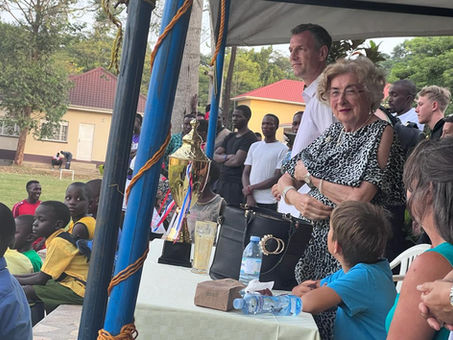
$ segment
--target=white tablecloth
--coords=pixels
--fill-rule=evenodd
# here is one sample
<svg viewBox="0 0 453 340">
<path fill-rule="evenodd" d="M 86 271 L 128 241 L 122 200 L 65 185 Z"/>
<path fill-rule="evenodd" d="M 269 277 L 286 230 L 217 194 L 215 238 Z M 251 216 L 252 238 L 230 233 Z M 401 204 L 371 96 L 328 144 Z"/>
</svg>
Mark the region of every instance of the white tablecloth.
<svg viewBox="0 0 453 340">
<path fill-rule="evenodd" d="M 139 333 L 138 339 L 146 340 L 151 339 L 159 339 L 186 340 L 190 339 L 243 340 L 277 340 L 301 339 L 320 340 L 319 333 L 311 314 L 302 313 L 296 317 L 279 317 L 268 314 L 256 316 L 243 315 L 237 311 L 224 312 L 195 306 L 193 302 L 197 283 L 211 279 L 206 275 L 191 273 L 190 268 L 159 264 L 156 262 L 161 253 L 163 240 L 155 240 L 150 243 L 150 252 L 144 266 L 135 312 L 135 324 Z"/>
</svg>

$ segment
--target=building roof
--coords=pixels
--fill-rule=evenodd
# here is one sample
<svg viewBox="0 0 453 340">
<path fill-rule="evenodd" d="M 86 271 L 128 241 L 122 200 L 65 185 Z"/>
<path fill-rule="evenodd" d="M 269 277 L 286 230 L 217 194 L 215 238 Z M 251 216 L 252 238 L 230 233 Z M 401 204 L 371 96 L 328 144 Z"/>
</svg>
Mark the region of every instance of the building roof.
<svg viewBox="0 0 453 340">
<path fill-rule="evenodd" d="M 117 77 L 103 68 L 99 67 L 84 73 L 68 77 L 73 82 L 74 86 L 69 90 L 69 97 L 70 105 L 77 106 L 95 108 L 109 110 L 113 110 L 115 96 L 117 85 Z M 140 112 L 144 112 L 146 97 L 140 94 L 137 111 Z"/>
<path fill-rule="evenodd" d="M 235 101 L 239 99 L 252 98 L 260 98 L 280 101 L 287 102 L 291 102 L 299 104 L 304 103 L 302 96 L 304 86 L 304 82 L 302 81 L 284 79 L 268 85 L 248 92 L 237 96 L 231 99 Z"/>
</svg>

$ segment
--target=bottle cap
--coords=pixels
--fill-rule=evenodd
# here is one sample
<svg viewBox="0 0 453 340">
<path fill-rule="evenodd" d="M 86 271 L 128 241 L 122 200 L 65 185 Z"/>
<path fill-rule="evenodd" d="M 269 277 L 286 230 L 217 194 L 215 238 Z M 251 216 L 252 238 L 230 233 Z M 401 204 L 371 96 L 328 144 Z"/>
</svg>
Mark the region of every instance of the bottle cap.
<svg viewBox="0 0 453 340">
<path fill-rule="evenodd" d="M 233 300 L 233 307 L 236 309 L 242 309 L 244 305 L 244 299 L 240 298 L 237 298 Z"/>
<path fill-rule="evenodd" d="M 260 237 L 258 236 L 251 236 L 250 239 L 250 241 L 259 242 L 260 241 Z"/>
</svg>

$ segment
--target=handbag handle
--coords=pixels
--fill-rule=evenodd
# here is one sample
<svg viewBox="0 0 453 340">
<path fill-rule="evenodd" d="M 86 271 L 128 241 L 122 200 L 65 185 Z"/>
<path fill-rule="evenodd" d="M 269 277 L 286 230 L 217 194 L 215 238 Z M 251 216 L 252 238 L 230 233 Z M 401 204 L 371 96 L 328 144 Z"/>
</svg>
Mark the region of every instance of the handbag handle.
<svg viewBox="0 0 453 340">
<path fill-rule="evenodd" d="M 289 214 L 278 214 L 282 218 L 290 222 L 290 227 L 288 233 L 288 239 L 287 244 L 284 251 L 281 255 L 277 263 L 271 268 L 265 272 L 260 273 L 264 275 L 271 272 L 280 265 L 288 250 L 288 245 L 293 235 L 295 234 L 298 222 L 294 217 Z M 246 207 L 244 211 L 244 220 L 245 226 L 244 230 L 245 230 L 243 238 L 243 250 L 246 246 L 247 238 L 249 225 L 251 224 L 255 217 L 255 213 L 258 212 L 256 208 L 251 209 L 250 207 Z"/>
<path fill-rule="evenodd" d="M 290 221 L 290 226 L 288 234 L 288 241 L 284 251 L 281 255 L 277 263 L 271 268 L 265 272 L 261 273 L 262 274 L 264 275 L 269 273 L 271 272 L 280 265 L 288 250 L 289 246 L 289 242 L 291 241 L 291 237 L 293 236 L 297 228 L 296 225 L 298 223 L 293 220 Z"/>
</svg>

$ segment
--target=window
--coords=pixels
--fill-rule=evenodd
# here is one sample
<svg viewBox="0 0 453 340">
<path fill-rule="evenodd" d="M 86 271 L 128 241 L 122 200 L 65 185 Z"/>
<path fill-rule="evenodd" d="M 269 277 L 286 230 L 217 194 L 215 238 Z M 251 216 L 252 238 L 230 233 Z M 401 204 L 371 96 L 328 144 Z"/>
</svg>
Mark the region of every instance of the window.
<svg viewBox="0 0 453 340">
<path fill-rule="evenodd" d="M 19 127 L 17 124 L 4 120 L 0 120 L 0 135 L 7 136 L 19 137 Z"/>
<path fill-rule="evenodd" d="M 46 137 L 42 137 L 42 140 L 47 141 L 67 142 L 68 132 L 68 122 L 66 121 L 61 121 L 54 127 L 53 127 L 50 135 Z M 43 125 L 45 124 L 44 122 Z"/>
</svg>

